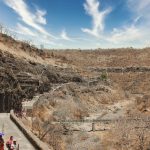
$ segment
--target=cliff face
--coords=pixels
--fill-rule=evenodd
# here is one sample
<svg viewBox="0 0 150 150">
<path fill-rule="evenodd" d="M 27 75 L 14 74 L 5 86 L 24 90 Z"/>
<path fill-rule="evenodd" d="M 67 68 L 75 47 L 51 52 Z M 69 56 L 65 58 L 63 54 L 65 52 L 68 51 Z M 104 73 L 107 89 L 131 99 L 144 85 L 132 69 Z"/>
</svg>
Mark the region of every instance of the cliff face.
<svg viewBox="0 0 150 150">
<path fill-rule="evenodd" d="M 41 93 L 49 91 L 51 87 L 51 84 L 64 83 L 71 82 L 69 81 L 78 82 L 82 82 L 82 78 L 75 73 L 71 70 L 68 69 L 67 71 L 63 69 L 54 67 L 49 65 L 43 65 L 33 62 L 15 57 L 11 54 L 6 52 L 2 52 L 0 49 L 0 91 L 1 103 L 5 103 L 5 105 L 6 106 L 0 105 L 4 107 L 0 109 L 2 111 L 10 111 L 11 108 L 16 109 L 21 109 L 21 102 L 23 98 L 31 99 L 36 93 Z"/>
<path fill-rule="evenodd" d="M 35 92 L 40 92 L 40 87 L 44 85 L 45 83 L 38 77 L 37 76 L 37 69 L 42 70 L 42 67 L 38 66 L 39 67 L 33 67 L 33 65 L 26 61 L 19 59 L 15 57 L 11 54 L 10 53 L 2 52 L 0 49 L 0 86 L 1 104 L 5 104 L 0 106 L 2 107 L 3 106 L 0 110 L 9 112 L 11 108 L 13 108 L 19 110 L 21 109 L 21 102 L 23 98 L 32 98 Z M 41 81 L 41 86 L 40 84 Z"/>
</svg>

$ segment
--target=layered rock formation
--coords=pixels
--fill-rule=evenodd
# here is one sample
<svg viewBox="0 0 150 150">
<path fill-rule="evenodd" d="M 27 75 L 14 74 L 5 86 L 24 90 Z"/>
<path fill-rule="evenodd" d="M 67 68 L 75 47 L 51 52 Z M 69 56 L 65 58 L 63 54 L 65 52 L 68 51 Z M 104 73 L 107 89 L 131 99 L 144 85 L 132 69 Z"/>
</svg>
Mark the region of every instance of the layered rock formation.
<svg viewBox="0 0 150 150">
<path fill-rule="evenodd" d="M 21 103 L 23 99 L 32 99 L 35 94 L 37 93 L 41 93 L 49 91 L 51 87 L 51 84 L 64 83 L 71 82 L 69 81 L 78 82 L 82 82 L 82 78 L 75 73 L 70 69 L 65 69 L 52 66 L 48 64 L 43 64 L 23 58 L 20 58 L 15 56 L 9 52 L 0 49 L 0 105 L 0 111 L 3 112 L 9 112 L 11 108 L 12 109 L 16 109 L 14 110 L 19 111 L 22 109 Z"/>
</svg>

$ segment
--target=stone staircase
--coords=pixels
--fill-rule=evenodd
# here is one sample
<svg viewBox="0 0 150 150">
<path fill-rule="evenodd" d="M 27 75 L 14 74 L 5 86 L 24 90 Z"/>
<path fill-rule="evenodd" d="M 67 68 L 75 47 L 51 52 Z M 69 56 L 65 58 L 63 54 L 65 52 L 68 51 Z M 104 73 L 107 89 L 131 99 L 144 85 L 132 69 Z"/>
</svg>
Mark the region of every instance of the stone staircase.
<svg viewBox="0 0 150 150">
<path fill-rule="evenodd" d="M 34 87 L 38 87 L 39 85 L 39 81 L 40 80 L 36 79 L 36 77 L 31 74 L 25 72 L 21 72 L 16 75 L 17 80 L 20 85 L 20 86 L 22 89 Z"/>
</svg>

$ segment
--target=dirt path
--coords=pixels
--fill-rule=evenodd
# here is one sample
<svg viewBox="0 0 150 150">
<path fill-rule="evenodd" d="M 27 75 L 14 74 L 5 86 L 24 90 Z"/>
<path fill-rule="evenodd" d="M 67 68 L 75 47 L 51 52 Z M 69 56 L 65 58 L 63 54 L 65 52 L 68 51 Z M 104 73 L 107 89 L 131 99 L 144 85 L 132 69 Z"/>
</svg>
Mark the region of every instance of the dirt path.
<svg viewBox="0 0 150 150">
<path fill-rule="evenodd" d="M 135 102 L 133 98 L 132 100 L 124 100 L 119 102 L 112 105 L 107 106 L 107 108 L 106 109 L 101 111 L 97 113 L 92 114 L 88 117 L 84 118 L 90 120 L 94 120 L 98 119 L 97 120 L 101 119 L 108 120 L 114 120 L 125 116 L 126 114 L 126 112 L 134 103 Z"/>
</svg>

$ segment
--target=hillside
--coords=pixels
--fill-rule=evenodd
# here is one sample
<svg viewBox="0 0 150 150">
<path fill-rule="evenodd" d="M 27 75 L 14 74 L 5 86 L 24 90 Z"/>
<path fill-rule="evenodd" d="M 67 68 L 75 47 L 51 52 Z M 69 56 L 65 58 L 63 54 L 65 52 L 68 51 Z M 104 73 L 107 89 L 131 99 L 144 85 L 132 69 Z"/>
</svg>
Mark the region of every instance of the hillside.
<svg viewBox="0 0 150 150">
<path fill-rule="evenodd" d="M 21 113 L 24 108 L 22 102 L 32 103 L 36 99 L 35 103 L 33 103 L 32 110 L 26 111 L 24 117 L 20 119 L 34 134 L 42 140 L 50 145 L 57 150 L 68 150 L 87 149 L 91 150 L 108 149 L 138 149 L 141 145 L 140 140 L 141 138 L 136 134 L 142 132 L 143 137 L 145 140 L 143 147 L 145 150 L 149 147 L 148 143 L 149 135 L 149 123 L 150 107 L 149 103 L 150 77 L 150 73 L 149 69 L 150 65 L 150 48 L 140 49 L 131 49 L 89 50 L 42 50 L 23 42 L 14 40 L 14 39 L 4 34 L 0 34 L 0 101 L 1 99 L 0 110 L 3 112 L 8 112 L 12 109 L 14 109 L 16 113 Z M 96 122 L 93 128 L 93 120 L 107 120 L 103 122 Z M 147 71 L 140 71 L 145 67 Z M 121 68 L 127 71 L 118 71 Z M 124 131 L 128 131 L 126 135 Z M 87 120 L 90 122 L 83 122 Z"/>
<path fill-rule="evenodd" d="M 6 102 L 6 107 L 1 111 L 10 111 L 11 108 L 21 109 L 21 102 L 22 100 L 27 98 L 31 99 L 36 93 L 42 93 L 50 90 L 51 86 L 51 84 L 63 83 L 71 81 L 78 81 L 82 80 L 77 74 L 73 72 L 73 70 L 69 68 L 67 69 L 56 67 L 52 64 L 48 64 L 44 63 L 47 62 L 42 58 L 44 54 L 45 53 L 41 50 L 36 49 L 25 43 L 22 43 L 18 41 L 16 41 L 7 35 L 1 34 L 0 39 L 0 76 L 1 84 L 0 82 L 1 88 L 0 93 L 1 99 L 4 99 L 4 102 Z"/>
</svg>

